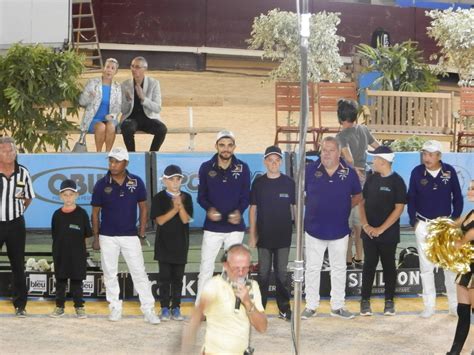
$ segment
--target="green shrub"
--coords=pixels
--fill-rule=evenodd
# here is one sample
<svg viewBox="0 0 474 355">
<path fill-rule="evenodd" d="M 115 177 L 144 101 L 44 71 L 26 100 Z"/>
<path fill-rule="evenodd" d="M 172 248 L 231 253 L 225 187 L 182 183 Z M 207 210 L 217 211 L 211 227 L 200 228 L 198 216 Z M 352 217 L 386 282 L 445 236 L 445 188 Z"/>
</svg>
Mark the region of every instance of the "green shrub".
<svg viewBox="0 0 474 355">
<path fill-rule="evenodd" d="M 426 139 L 422 138 L 419 137 L 415 135 L 411 137 L 404 140 L 397 140 L 393 141 L 390 145 L 390 147 L 394 152 L 398 152 L 421 151 L 421 149 L 423 145 L 426 141 Z"/>
<path fill-rule="evenodd" d="M 28 46 L 17 44 L 10 48 L 5 56 L 0 58 L 0 133 L 13 137 L 22 151 L 31 152 L 45 151 L 47 146 L 51 146 L 57 151 L 62 145 L 68 131 L 75 128 L 75 124 L 62 119 L 59 109 L 51 110 L 65 101 L 70 101 L 74 107 L 70 109 L 68 113 L 77 114 L 77 100 L 81 90 L 78 81 L 83 69 L 82 58 L 73 51 L 57 52 L 52 49 L 40 45 Z"/>
</svg>

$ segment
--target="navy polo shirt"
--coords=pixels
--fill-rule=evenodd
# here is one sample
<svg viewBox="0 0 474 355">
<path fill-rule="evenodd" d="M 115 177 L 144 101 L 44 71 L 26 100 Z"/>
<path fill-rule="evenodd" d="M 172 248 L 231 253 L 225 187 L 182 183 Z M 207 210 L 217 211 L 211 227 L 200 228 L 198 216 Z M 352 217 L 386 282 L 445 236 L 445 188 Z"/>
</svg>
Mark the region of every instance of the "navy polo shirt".
<svg viewBox="0 0 474 355">
<path fill-rule="evenodd" d="M 411 173 L 408 194 L 408 212 L 410 220 L 410 224 L 414 227 L 417 213 L 428 219 L 434 219 L 442 216 L 456 219 L 461 215 L 463 208 L 463 198 L 459 182 L 456 171 L 451 165 L 441 162 L 441 169 L 435 178 L 427 171 L 425 166 L 422 164 L 414 168 Z"/>
<path fill-rule="evenodd" d="M 351 197 L 361 193 L 361 187 L 356 171 L 340 160 L 338 168 L 332 176 L 328 175 L 320 160 L 310 163 L 306 167 L 305 181 L 306 203 L 304 223 L 306 232 L 313 237 L 325 240 L 335 240 L 343 237 L 350 233 L 348 221 L 351 210 Z"/>
<path fill-rule="evenodd" d="M 223 169 L 218 166 L 217 153 L 210 160 L 202 164 L 199 171 L 198 202 L 203 209 L 207 210 L 213 207 L 222 215 L 222 219 L 217 222 L 210 221 L 206 216 L 204 224 L 204 230 L 223 233 L 229 233 L 235 231 L 245 231 L 245 224 L 243 220 L 243 213 L 249 207 L 250 189 L 250 171 L 247 164 L 233 156 L 230 166 L 226 169 Z M 236 209 L 238 209 L 242 215 L 241 223 L 237 225 L 231 224 L 227 221 L 228 215 Z"/>
<path fill-rule="evenodd" d="M 121 186 L 113 179 L 109 172 L 95 184 L 92 196 L 91 205 L 97 207 L 101 207 L 101 211 L 100 234 L 108 236 L 137 236 L 137 207 L 139 202 L 146 201 L 146 189 L 144 184 L 140 177 L 127 172 L 127 176 Z"/>
</svg>

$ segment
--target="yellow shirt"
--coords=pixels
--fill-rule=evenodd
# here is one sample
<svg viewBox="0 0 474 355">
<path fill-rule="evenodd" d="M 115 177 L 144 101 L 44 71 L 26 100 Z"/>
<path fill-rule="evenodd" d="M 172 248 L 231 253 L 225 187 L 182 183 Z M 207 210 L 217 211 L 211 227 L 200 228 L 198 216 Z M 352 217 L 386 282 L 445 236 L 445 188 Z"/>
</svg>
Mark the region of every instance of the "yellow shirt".
<svg viewBox="0 0 474 355">
<path fill-rule="evenodd" d="M 239 312 L 235 312 L 235 294 L 230 284 L 219 275 L 206 282 L 201 296 L 206 300 L 206 308 L 204 312 L 206 319 L 206 332 L 204 346 L 204 350 L 206 354 L 243 354 L 244 350 L 248 347 L 250 322 L 244 306 L 240 306 Z M 261 296 L 258 284 L 256 281 L 251 280 L 250 294 L 257 310 L 261 312 L 264 311 L 261 300 Z"/>
</svg>

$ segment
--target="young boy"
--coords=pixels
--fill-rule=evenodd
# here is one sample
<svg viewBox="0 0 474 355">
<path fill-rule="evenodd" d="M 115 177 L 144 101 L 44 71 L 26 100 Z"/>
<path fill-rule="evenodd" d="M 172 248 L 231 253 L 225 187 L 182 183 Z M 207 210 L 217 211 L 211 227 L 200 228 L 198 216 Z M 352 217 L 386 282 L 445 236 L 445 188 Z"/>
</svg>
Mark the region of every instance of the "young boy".
<svg viewBox="0 0 474 355">
<path fill-rule="evenodd" d="M 171 319 L 180 321 L 184 319 L 181 314 L 180 309 L 182 284 L 189 246 L 189 223 L 193 215 L 193 208 L 191 196 L 188 193 L 180 191 L 183 175 L 180 167 L 175 165 L 169 165 L 164 171 L 162 179 L 165 189 L 154 196 L 152 200 L 151 211 L 151 218 L 157 225 L 155 245 L 155 260 L 158 260 L 160 280 L 161 320 L 166 321 Z M 170 312 L 170 300 L 171 302 L 171 315 Z"/>
<path fill-rule="evenodd" d="M 52 218 L 52 232 L 53 244 L 52 248 L 55 271 L 56 283 L 56 308 L 49 316 L 56 318 L 63 316 L 65 303 L 67 282 L 70 278 L 70 291 L 73 298 L 76 314 L 78 318 L 83 319 L 87 317 L 85 312 L 84 305 L 82 283 L 86 276 L 87 256 L 85 238 L 92 237 L 92 232 L 88 215 L 86 211 L 75 204 L 78 196 L 76 183 L 72 180 L 63 180 L 60 186 L 60 197 L 64 204 L 63 207 L 55 211 Z"/>
<path fill-rule="evenodd" d="M 342 129 L 336 136 L 341 146 L 341 154 L 344 160 L 351 166 L 355 168 L 362 186 L 363 186 L 366 178 L 365 174 L 367 157 L 366 152 L 368 145 L 375 149 L 380 145 L 365 125 L 358 125 L 356 122 L 358 114 L 358 103 L 352 100 L 342 99 L 338 101 L 337 117 Z M 360 237 L 361 231 L 360 219 L 357 206 L 352 209 L 349 219 L 349 225 L 352 231 L 349 240 L 349 246 L 347 252 L 347 267 L 353 266 L 359 269 L 362 265 L 362 242 Z M 354 242 L 356 251 L 355 257 L 352 256 L 352 242 Z"/>
</svg>

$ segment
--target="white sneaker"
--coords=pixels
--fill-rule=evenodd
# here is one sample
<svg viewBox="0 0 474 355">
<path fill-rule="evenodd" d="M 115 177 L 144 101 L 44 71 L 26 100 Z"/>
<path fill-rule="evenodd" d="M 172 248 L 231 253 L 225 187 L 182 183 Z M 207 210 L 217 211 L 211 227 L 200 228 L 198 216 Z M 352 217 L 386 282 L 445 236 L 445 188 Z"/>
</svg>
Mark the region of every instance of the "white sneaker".
<svg viewBox="0 0 474 355">
<path fill-rule="evenodd" d="M 149 323 L 155 325 L 155 324 L 159 324 L 161 322 L 159 317 L 157 316 L 156 315 L 153 309 L 152 309 L 144 312 L 144 320 Z"/>
<path fill-rule="evenodd" d="M 432 317 L 435 313 L 434 309 L 429 308 L 425 308 L 419 315 L 421 318 L 425 318 L 426 319 Z"/>
<path fill-rule="evenodd" d="M 120 320 L 121 320 L 122 316 L 122 309 L 118 308 L 112 308 L 110 312 L 109 317 L 108 316 L 109 321 L 116 322 Z"/>
<path fill-rule="evenodd" d="M 448 313 L 448 315 L 455 317 L 458 317 L 457 310 L 457 306 L 455 307 L 450 307 Z"/>
</svg>

